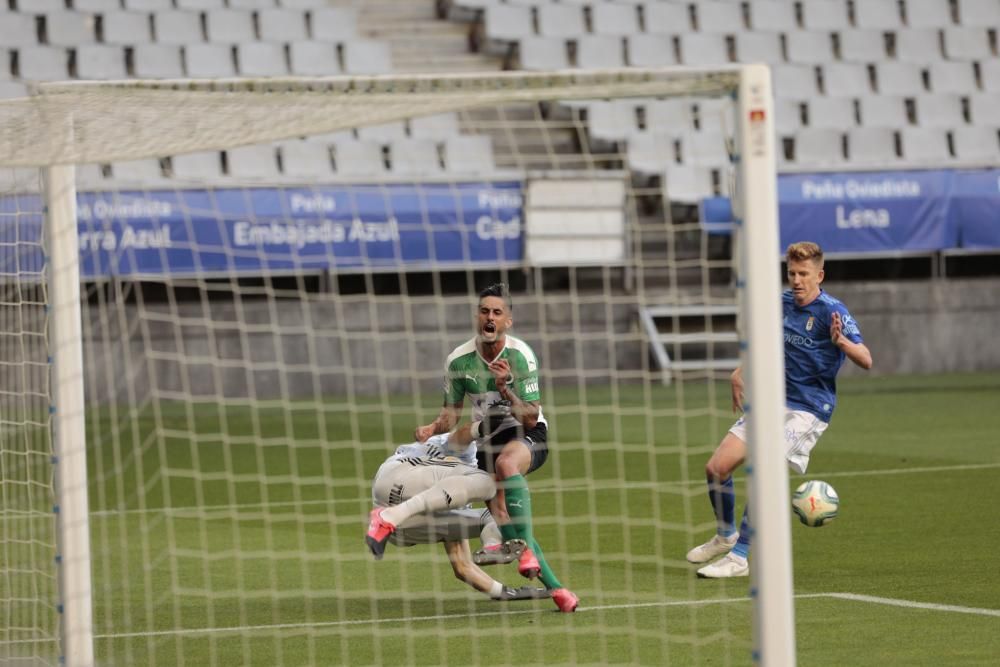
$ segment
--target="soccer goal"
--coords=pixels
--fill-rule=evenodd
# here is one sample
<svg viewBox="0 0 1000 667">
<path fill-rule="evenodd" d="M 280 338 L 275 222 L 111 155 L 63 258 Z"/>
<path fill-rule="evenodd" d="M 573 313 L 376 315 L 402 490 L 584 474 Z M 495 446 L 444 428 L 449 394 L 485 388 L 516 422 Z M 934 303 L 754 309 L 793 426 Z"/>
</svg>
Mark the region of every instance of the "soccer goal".
<svg viewBox="0 0 1000 667">
<path fill-rule="evenodd" d="M 0 532 L 0 663 L 70 665 L 692 663 L 794 664 L 788 487 L 783 458 L 758 454 L 754 443 L 781 441 L 783 398 L 773 113 L 767 67 L 353 78 L 43 84 L 27 99 L 0 102 Z M 538 358 L 541 402 L 549 428 L 549 461 L 528 477 L 535 533 L 557 575 L 582 601 L 575 615 L 557 614 L 550 600 L 496 602 L 457 581 L 439 545 L 389 546 L 385 559 L 375 562 L 364 543 L 373 477 L 381 462 L 438 413 L 446 356 L 472 336 L 478 290 L 499 280 L 511 286 L 514 334 L 531 346 Z M 746 483 L 756 510 L 752 580 L 698 581 L 684 554 L 714 531 L 702 466 L 732 422 L 727 375 L 742 361 L 752 405 L 751 458 Z M 699 222 L 697 207 L 728 200 L 735 211 L 731 229 L 711 229 Z M 504 584 L 523 585 L 515 565 L 487 570 Z"/>
</svg>

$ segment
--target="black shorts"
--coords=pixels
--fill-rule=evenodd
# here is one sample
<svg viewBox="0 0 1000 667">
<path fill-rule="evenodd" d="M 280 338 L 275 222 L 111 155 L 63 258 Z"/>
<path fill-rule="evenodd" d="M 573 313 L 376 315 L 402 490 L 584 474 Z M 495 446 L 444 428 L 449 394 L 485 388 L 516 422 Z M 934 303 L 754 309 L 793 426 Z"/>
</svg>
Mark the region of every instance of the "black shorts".
<svg viewBox="0 0 1000 667">
<path fill-rule="evenodd" d="M 538 423 L 533 427 L 524 431 L 521 427 L 512 427 L 499 432 L 487 441 L 479 444 L 477 454 L 478 467 L 492 475 L 495 474 L 495 461 L 506 444 L 513 440 L 518 440 L 530 449 L 531 455 L 531 461 L 527 473 L 530 473 L 539 468 L 544 464 L 548 457 L 547 434 L 547 425 L 543 423 Z"/>
</svg>

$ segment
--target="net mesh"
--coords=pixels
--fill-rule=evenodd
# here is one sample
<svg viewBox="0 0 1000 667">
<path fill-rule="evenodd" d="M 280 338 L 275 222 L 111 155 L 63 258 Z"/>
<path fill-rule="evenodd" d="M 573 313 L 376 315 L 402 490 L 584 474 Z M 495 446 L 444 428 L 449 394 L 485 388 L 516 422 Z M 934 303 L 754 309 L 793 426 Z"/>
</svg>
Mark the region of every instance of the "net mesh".
<svg viewBox="0 0 1000 667">
<path fill-rule="evenodd" d="M 40 86 L 34 99 L 0 104 L 0 152 L 7 177 L 3 190 L 3 547 L 8 625 L 0 636 L 0 655 L 54 664 L 58 654 L 48 410 L 44 264 L 37 187 L 22 180 L 24 166 L 78 161 L 78 176 L 95 646 L 99 664 L 572 664 L 744 662 L 750 648 L 750 605 L 743 585 L 700 588 L 683 556 L 714 530 L 701 466 L 732 421 L 727 388 L 717 382 L 735 364 L 735 298 L 728 238 L 708 235 L 687 205 L 670 201 L 667 174 L 645 175 L 630 168 L 628 142 L 596 135 L 591 101 L 627 100 L 645 141 L 643 114 L 665 97 L 687 99 L 691 126 L 665 128 L 680 161 L 685 131 L 710 133 L 722 153 L 732 147 L 731 94 L 738 73 L 684 71 L 292 81 Z M 500 279 L 512 286 L 514 329 L 539 358 L 542 406 L 549 423 L 550 457 L 529 479 L 536 535 L 556 575 L 582 599 L 576 616 L 557 615 L 550 600 L 498 604 L 458 582 L 439 546 L 390 547 L 385 559 L 375 563 L 363 544 L 374 474 L 383 460 L 437 414 L 446 356 L 470 337 L 478 289 Z M 349 176 L 347 144 L 364 139 L 369 126 L 398 122 L 409 135 L 425 117 L 454 111 L 458 135 L 489 137 L 495 168 L 473 176 L 449 171 L 436 144 L 438 167 L 430 175 L 396 168 L 410 156 L 395 139 L 381 140 L 382 174 Z M 331 173 L 305 180 L 291 172 L 289 154 L 318 142 L 329 150 Z M 276 156 L 275 173 L 247 175 L 246 145 Z M 185 152 L 210 155 L 211 172 L 184 171 Z M 712 190 L 726 193 L 731 165 L 710 166 Z M 525 584 L 512 565 L 488 570 L 507 585 Z"/>
</svg>

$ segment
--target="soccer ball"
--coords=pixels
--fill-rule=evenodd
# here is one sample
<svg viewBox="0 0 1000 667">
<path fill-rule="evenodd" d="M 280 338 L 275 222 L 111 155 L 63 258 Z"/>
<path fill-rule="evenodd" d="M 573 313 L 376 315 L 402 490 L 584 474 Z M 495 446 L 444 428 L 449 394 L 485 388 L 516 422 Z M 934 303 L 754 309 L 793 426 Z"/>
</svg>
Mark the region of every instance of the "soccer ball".
<svg viewBox="0 0 1000 667">
<path fill-rule="evenodd" d="M 824 481 L 812 480 L 801 484 L 795 491 L 792 498 L 792 508 L 803 524 L 812 527 L 817 527 L 825 525 L 837 517 L 839 505 L 839 496 L 833 487 Z"/>
</svg>

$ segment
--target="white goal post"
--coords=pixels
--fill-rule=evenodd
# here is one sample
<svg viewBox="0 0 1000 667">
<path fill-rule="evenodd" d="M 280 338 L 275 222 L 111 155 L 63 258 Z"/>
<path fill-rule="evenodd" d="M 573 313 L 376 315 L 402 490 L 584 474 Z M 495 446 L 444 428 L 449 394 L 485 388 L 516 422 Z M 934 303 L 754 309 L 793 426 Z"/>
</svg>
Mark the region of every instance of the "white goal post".
<svg viewBox="0 0 1000 667">
<path fill-rule="evenodd" d="M 432 75 L 306 79 L 85 82 L 39 84 L 30 98 L 0 102 L 0 169 L 44 169 L 44 234 L 50 332 L 53 493 L 57 516 L 61 644 L 58 653 L 69 667 L 100 664 L 100 649 L 95 659 L 95 634 L 109 645 L 143 636 L 156 643 L 169 631 L 189 630 L 198 642 L 198 629 L 159 626 L 152 620 L 156 606 L 175 607 L 174 618 L 180 619 L 180 603 L 163 596 L 153 575 L 122 597 L 156 594 L 154 599 L 133 602 L 135 610 L 94 612 L 99 592 L 90 577 L 114 566 L 91 560 L 91 536 L 113 530 L 88 523 L 88 492 L 97 494 L 95 480 L 87 480 L 85 422 L 87 381 L 84 342 L 89 330 L 80 302 L 109 303 L 122 296 L 121 280 L 113 279 L 89 296 L 81 295 L 74 164 L 101 165 L 330 134 L 432 114 L 466 113 L 508 105 L 603 99 L 731 96 L 735 103 L 736 226 L 736 299 L 740 308 L 740 350 L 748 394 L 750 453 L 746 471 L 755 535 L 750 595 L 754 608 L 752 655 L 757 664 L 780 667 L 796 664 L 787 470 L 779 449 L 761 445 L 782 441 L 784 406 L 774 116 L 769 68 L 749 65 L 718 68 L 675 68 L 577 72 Z M 204 419 L 190 411 L 165 416 L 155 404 L 156 432 L 135 435 L 135 447 L 164 448 Z M 190 485 L 197 498 L 224 473 L 197 470 L 174 487 L 168 471 L 141 470 L 136 485 L 162 486 L 165 499 Z M 180 563 L 197 557 L 190 548 L 178 547 L 167 556 L 144 554 L 156 564 L 165 563 L 175 591 L 195 587 L 176 579 Z M 172 317 L 178 328 L 211 328 L 211 322 L 190 320 L 170 296 L 153 319 Z M 444 288 L 435 280 L 433 310 L 442 328 L 449 327 L 454 310 Z M 0 657 L 16 657 L 36 639 L 23 634 L 0 636 Z M 239 594 L 220 584 L 221 593 L 245 627 L 256 627 Z M 371 412 L 365 401 L 351 395 L 344 403 L 353 431 Z M 130 468 L 132 457 L 117 438 L 101 432 L 116 444 L 108 457 L 119 472 Z M 190 509 L 200 519 L 245 518 L 236 510 Z M 123 614 L 145 619 L 132 631 L 114 636 L 113 624 Z M 187 277 L 206 294 L 226 275 L 217 273 Z M 308 587 L 314 555 L 303 558 L 301 578 L 307 607 L 313 604 Z M 377 395 L 385 401 L 392 397 L 377 350 L 374 365 L 379 371 Z M 98 418 L 102 430 L 142 411 L 110 412 Z M 143 662 L 164 648 L 133 648 L 130 643 L 122 655 Z M 226 471 L 230 498 L 252 473 Z M 141 325 L 109 316 L 99 325 L 124 332 Z M 141 518 L 141 531 L 172 531 L 173 523 Z M 209 581 L 218 576 L 215 559 L 191 566 Z M 365 288 L 374 293 L 379 268 L 363 265 Z M 313 518 L 298 516 L 298 540 L 306 545 Z M 213 663 L 222 650 L 206 632 L 206 654 Z M 243 437 L 224 432 L 218 437 L 225 447 L 243 445 Z M 240 324 L 241 338 L 264 334 L 249 320 Z M 176 638 L 165 653 L 184 661 L 182 640 Z M 344 482 L 361 487 L 365 482 L 359 453 L 355 478 Z M 273 554 L 286 554 L 270 534 L 261 538 Z M 342 438 L 322 422 L 316 439 Z M 400 650 L 411 660 L 417 655 L 412 635 Z M 276 297 L 272 287 L 252 288 L 271 304 Z M 519 172 L 544 179 L 547 171 L 526 166 Z M 294 484 L 309 477 L 305 471 L 284 472 Z M 253 360 L 243 360 L 240 371 L 254 379 Z M 500 112 L 507 134 L 516 134 L 519 128 Z M 354 656 L 343 637 L 338 660 Z M 258 481 L 266 507 L 268 482 L 260 472 Z M 243 567 L 235 536 L 234 557 L 238 575 Z M 470 283 L 479 266 L 461 266 Z M 235 402 L 256 411 L 252 396 Z M 404 331 L 412 333 L 412 315 L 405 314 Z M 238 277 L 230 277 L 229 288 L 243 289 Z M 0 257 L 4 281 L 14 280 Z M 386 658 L 376 648 L 363 659 Z M 17 521 L 5 512 L 4 531 Z M 641 382 L 658 375 L 644 367 Z M 267 359 L 263 371 L 284 362 Z M 319 661 L 311 642 L 306 657 Z M 302 502 L 297 486 L 289 503 Z M 672 565 L 675 556 L 662 553 L 660 559 Z M 203 544 L 214 537 L 202 526 Z M 281 643 L 276 640 L 276 660 L 282 659 Z M 227 369 L 223 359 L 215 372 L 222 375 Z M 370 567 L 365 572 L 370 584 L 376 577 Z M 295 404 L 284 403 L 286 413 L 295 412 Z M 415 583 L 400 573 L 403 586 Z M 275 382 L 284 387 L 280 367 Z M 150 350 L 156 360 L 167 353 Z M 129 368 L 134 377 L 148 372 Z M 280 521 L 267 515 L 264 525 Z M 275 627 L 283 620 L 271 612 Z M 436 580 L 430 594 L 442 590 Z M 147 511 L 141 500 L 134 511 Z M 580 298 L 571 287 L 569 300 Z M 322 404 L 320 388 L 313 401 Z M 267 453 L 258 453 L 260 468 Z M 378 317 L 372 304 L 368 317 Z M 296 631 L 323 633 L 307 627 Z"/>
</svg>

